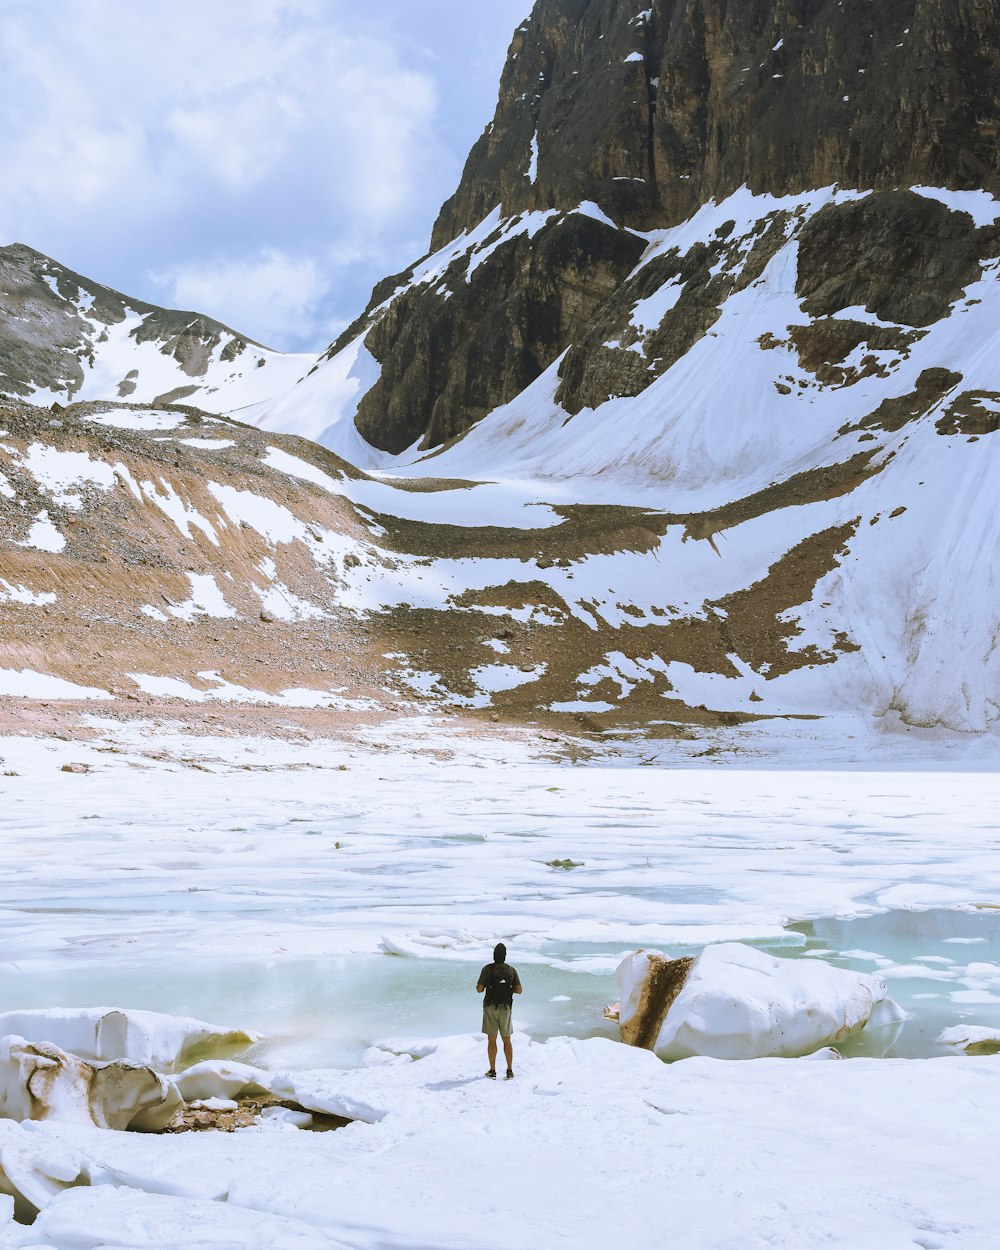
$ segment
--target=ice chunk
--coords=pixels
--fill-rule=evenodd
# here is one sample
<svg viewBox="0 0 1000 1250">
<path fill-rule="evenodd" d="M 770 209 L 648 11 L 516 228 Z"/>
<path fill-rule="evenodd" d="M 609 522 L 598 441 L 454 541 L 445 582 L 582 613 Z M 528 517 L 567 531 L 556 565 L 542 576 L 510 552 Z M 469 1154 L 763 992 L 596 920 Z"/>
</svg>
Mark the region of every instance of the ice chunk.
<svg viewBox="0 0 1000 1250">
<path fill-rule="evenodd" d="M 0 1037 L 0 1117 L 16 1120 L 52 1120 L 117 1129 L 136 1128 L 153 1132 L 166 1126 L 182 1103 L 173 1083 L 146 1066 L 122 1062 L 92 1064 L 49 1043 L 32 1044 L 19 1036 Z"/>
<path fill-rule="evenodd" d="M 372 1124 L 378 1123 L 387 1115 L 387 1108 L 362 1100 L 342 1087 L 343 1074 L 335 1070 L 319 1070 L 303 1072 L 275 1074 L 272 1090 L 276 1095 L 293 1100 L 307 1111 L 317 1112 Z"/>
<path fill-rule="evenodd" d="M 242 1094 L 271 1093 L 272 1081 L 270 1074 L 250 1065 L 233 1061 L 207 1060 L 189 1067 L 177 1077 L 175 1083 L 182 1097 L 187 1101 L 235 1098 Z"/>
<path fill-rule="evenodd" d="M 96 1007 L 92 1008 L 48 1008 L 0 1013 L 0 1035 L 16 1034 L 34 1043 L 48 1042 L 84 1059 L 96 1061 L 124 1060 L 153 1066 L 159 1070 L 171 1069 L 201 1052 L 208 1055 L 229 1049 L 246 1046 L 261 1038 L 258 1033 L 220 1027 L 194 1019 L 149 1011 Z"/>
<path fill-rule="evenodd" d="M 311 1113 L 280 1106 L 272 1106 L 264 1109 L 260 1117 L 262 1122 L 299 1129 L 309 1128 L 313 1122 L 313 1117 Z"/>
<path fill-rule="evenodd" d="M 698 957 L 670 960 L 655 951 L 639 951 L 626 957 L 615 972 L 621 994 L 620 1027 L 623 1041 L 652 1050 L 665 1060 L 701 1055 L 724 1059 L 801 1056 L 840 1041 L 863 1028 L 886 993 L 885 982 L 877 976 L 846 971 L 816 960 L 783 960 L 735 942 L 708 946 Z"/>
<path fill-rule="evenodd" d="M 13 1198 L 14 1209 L 18 1219 L 24 1221 L 32 1219 L 41 1208 L 69 1186 L 88 1183 L 87 1163 L 83 1155 L 68 1145 L 25 1132 L 20 1125 L 0 1119 L 0 1190 Z"/>
<path fill-rule="evenodd" d="M 1000 1030 L 983 1026 L 959 1025 L 944 1030 L 937 1038 L 938 1042 L 972 1054 L 991 1054 L 1000 1053 Z"/>
</svg>

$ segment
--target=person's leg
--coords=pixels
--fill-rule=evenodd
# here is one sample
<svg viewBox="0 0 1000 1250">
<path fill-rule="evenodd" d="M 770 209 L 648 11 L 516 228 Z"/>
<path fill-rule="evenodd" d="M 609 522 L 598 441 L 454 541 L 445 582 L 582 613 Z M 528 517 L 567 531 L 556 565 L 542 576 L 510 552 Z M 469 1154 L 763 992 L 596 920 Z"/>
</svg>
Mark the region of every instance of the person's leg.
<svg viewBox="0 0 1000 1250">
<path fill-rule="evenodd" d="M 508 1075 L 513 1072 L 513 1061 L 512 1056 L 513 1054 L 511 1037 L 508 1035 L 503 1037 L 503 1048 L 506 1061 Z"/>
<path fill-rule="evenodd" d="M 487 1034 L 487 1044 L 489 1064 L 489 1073 L 495 1073 L 497 1050 L 497 1033 Z M 505 1054 L 508 1043 L 505 1038 Z"/>
</svg>

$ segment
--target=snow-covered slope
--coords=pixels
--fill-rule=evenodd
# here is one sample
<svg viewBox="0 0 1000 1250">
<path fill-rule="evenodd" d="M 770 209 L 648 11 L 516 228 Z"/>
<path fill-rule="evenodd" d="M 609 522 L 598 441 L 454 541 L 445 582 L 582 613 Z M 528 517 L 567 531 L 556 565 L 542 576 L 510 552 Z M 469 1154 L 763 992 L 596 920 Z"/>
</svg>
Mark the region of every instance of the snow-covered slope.
<svg viewBox="0 0 1000 1250">
<path fill-rule="evenodd" d="M 429 256 L 377 287 L 367 309 L 291 394 L 254 410 L 253 421 L 316 438 L 358 465 L 398 477 L 492 482 L 514 501 L 558 508 L 558 526 L 493 548 L 517 559 L 475 565 L 438 558 L 439 597 L 423 606 L 518 611 L 534 632 L 520 646 L 523 665 L 547 665 L 533 686 L 539 706 L 600 718 L 628 710 L 636 719 L 824 715 L 859 707 L 882 722 L 982 732 L 1000 720 L 996 475 L 1000 424 L 1000 206 L 995 167 L 997 25 L 984 6 L 917 0 L 873 6 L 865 0 L 777 0 L 767 7 L 719 0 L 608 6 L 599 0 L 540 0 L 514 35 L 493 119 L 471 152 L 458 189 L 440 212 Z M 437 558 L 468 547 L 458 535 L 474 505 L 432 549 Z"/>
<path fill-rule="evenodd" d="M 794 198 L 737 194 L 672 229 L 648 234 L 640 262 L 580 339 L 516 398 L 444 448 L 416 447 L 393 457 L 362 441 L 353 420 L 360 398 L 380 377 L 363 332 L 260 420 L 318 436 L 350 459 L 391 472 L 400 482 L 422 477 L 492 481 L 511 498 L 556 506 L 577 520 L 609 505 L 637 510 L 590 546 L 563 542 L 574 527 L 564 522 L 527 558 L 490 570 L 547 642 L 527 659 L 552 666 L 577 663 L 574 693 L 544 700 L 548 707 L 582 713 L 684 705 L 740 715 L 821 715 L 856 708 L 913 725 L 977 732 L 996 725 L 1000 711 L 998 532 L 1000 515 L 990 484 L 1000 467 L 1000 358 L 996 328 L 1000 302 L 1000 263 L 993 229 L 1000 205 L 989 195 L 926 189 L 889 198 L 831 188 Z M 876 233 L 857 213 L 880 219 L 915 212 L 929 229 L 963 242 L 955 276 L 912 273 L 904 283 L 879 284 L 864 247 Z M 403 293 L 420 285 L 442 301 L 493 264 L 520 225 L 493 221 L 424 262 L 371 319 L 375 323 Z M 568 364 L 574 350 L 586 358 L 581 373 L 621 381 L 631 393 L 568 411 Z M 859 259 L 826 279 L 816 268 L 817 238 L 847 229 Z M 465 588 L 482 596 L 480 574 L 442 560 L 449 571 L 430 606 L 443 607 Z M 452 520 L 467 525 L 487 488 L 479 487 Z"/>
<path fill-rule="evenodd" d="M 0 249 L 0 395 L 23 397 L 39 404 L 124 398 L 137 403 L 185 402 L 211 412 L 231 411 L 283 393 L 311 366 L 311 356 L 277 353 L 198 313 L 166 310 L 126 296 L 76 274 L 31 248 L 18 244 Z"/>
</svg>

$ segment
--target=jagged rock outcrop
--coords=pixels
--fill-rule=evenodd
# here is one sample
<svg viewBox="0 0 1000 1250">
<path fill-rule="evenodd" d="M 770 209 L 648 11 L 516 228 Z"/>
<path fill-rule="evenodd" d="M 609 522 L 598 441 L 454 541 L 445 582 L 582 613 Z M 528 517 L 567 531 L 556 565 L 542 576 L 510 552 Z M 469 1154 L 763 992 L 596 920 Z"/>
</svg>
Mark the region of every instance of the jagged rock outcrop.
<svg viewBox="0 0 1000 1250">
<path fill-rule="evenodd" d="M 440 288 L 417 284 L 391 303 L 366 336 L 365 344 L 382 364 L 381 377 L 360 402 L 356 426 L 369 442 L 390 452 L 401 452 L 422 437 L 433 445 L 444 443 L 523 391 L 575 337 L 584 334 L 595 312 L 636 263 L 645 247 L 643 241 L 583 214 L 572 214 L 544 224 L 533 238 L 526 233 L 495 249 L 478 265 L 468 253 L 459 255 L 444 271 L 440 282 L 453 296 L 443 301 Z"/>
<path fill-rule="evenodd" d="M 127 296 L 80 275 L 29 247 L 19 243 L 0 248 L 0 395 L 49 401 L 128 399 L 139 402 L 178 402 L 191 399 L 211 411 L 222 411 L 271 397 L 292 384 L 307 366 L 304 359 L 271 351 L 219 322 L 198 313 L 165 309 Z"/>
<path fill-rule="evenodd" d="M 950 211 L 945 204 L 907 190 L 875 194 L 852 202 L 829 205 L 818 212 L 798 233 L 797 291 L 804 311 L 814 317 L 828 317 L 852 307 L 862 307 L 884 321 L 922 328 L 941 319 L 966 288 L 982 275 L 982 261 L 1000 253 L 1000 235 L 995 224 L 978 230 L 968 213 Z"/>
</svg>

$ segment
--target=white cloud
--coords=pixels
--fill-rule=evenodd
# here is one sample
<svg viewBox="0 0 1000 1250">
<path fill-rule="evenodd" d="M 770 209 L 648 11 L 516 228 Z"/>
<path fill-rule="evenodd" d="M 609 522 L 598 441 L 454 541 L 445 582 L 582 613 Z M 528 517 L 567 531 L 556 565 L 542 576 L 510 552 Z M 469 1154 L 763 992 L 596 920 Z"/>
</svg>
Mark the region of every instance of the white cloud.
<svg viewBox="0 0 1000 1250">
<path fill-rule="evenodd" d="M 379 226 L 402 208 L 434 143 L 435 86 L 426 74 L 402 66 L 394 48 L 346 30 L 328 16 L 306 31 L 301 23 L 317 10 L 310 4 L 236 0 L 176 0 L 169 6 L 123 5 L 105 0 L 53 0 L 34 15 L 19 6 L 0 22 L 5 89 L 0 111 L 5 123 L 1 146 L 18 167 L 18 184 L 7 187 L 16 199 L 49 193 L 56 183 L 80 207 L 127 191 L 151 212 L 208 182 L 244 192 L 293 172 L 300 184 L 362 221 Z M 399 189 L 386 196 L 375 183 L 394 183 Z"/>
<path fill-rule="evenodd" d="M 0 163 L 4 171 L 0 243 L 17 239 L 132 295 L 153 299 L 172 282 L 178 292 L 200 290 L 225 302 L 198 308 L 264 340 L 287 315 L 278 345 L 303 345 L 320 324 L 357 315 L 375 281 L 416 258 L 400 249 L 427 235 L 438 206 L 454 187 L 469 142 L 485 121 L 493 83 L 484 87 L 467 49 L 488 28 L 499 49 L 500 32 L 514 29 L 500 10 L 527 8 L 531 0 L 492 0 L 488 16 L 466 0 L 378 0 L 178 0 L 159 5 L 101 0 L 4 0 L 0 13 Z M 283 266 L 296 288 L 282 303 L 277 294 L 246 300 L 243 322 L 233 292 L 246 274 L 269 281 Z M 484 92 L 458 141 L 454 137 L 460 109 L 439 105 L 453 78 Z M 153 290 L 151 274 L 171 279 Z M 314 270 L 295 258 L 313 256 Z M 269 313 L 277 300 L 282 317 Z"/>
<path fill-rule="evenodd" d="M 175 0 L 171 5 L 126 5 L 110 0 L 48 0 L 43 7 L 15 2 L 0 17 L 0 162 L 5 170 L 3 220 L 8 233 L 73 265 L 75 258 L 56 251 L 67 236 L 98 235 L 120 251 L 152 245 L 144 270 L 174 270 L 177 291 L 216 292 L 223 301 L 202 309 L 224 319 L 233 315 L 235 290 L 255 273 L 269 285 L 244 307 L 260 320 L 239 327 L 258 337 L 273 331 L 277 317 L 311 312 L 323 282 L 312 265 L 287 260 L 289 221 L 310 229 L 317 259 L 342 235 L 357 238 L 362 251 L 373 251 L 381 235 L 398 227 L 443 156 L 434 132 L 437 92 L 430 75 L 402 64 L 398 50 L 346 26 L 336 6 L 264 0 Z M 295 289 L 282 301 L 271 281 L 283 270 Z M 187 255 L 167 257 L 165 243 L 185 239 Z M 219 268 L 214 258 L 221 254 L 248 257 Z M 203 264 L 210 268 L 200 283 L 192 277 Z"/>
<path fill-rule="evenodd" d="M 164 302 L 169 306 L 198 311 L 211 308 L 214 316 L 235 328 L 253 325 L 266 346 L 285 339 L 290 325 L 314 325 L 320 301 L 327 292 L 327 280 L 316 261 L 309 259 L 295 260 L 277 251 L 265 251 L 257 257 L 199 264 L 170 273 L 151 275 L 154 282 L 164 290 Z"/>
</svg>

